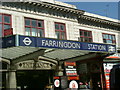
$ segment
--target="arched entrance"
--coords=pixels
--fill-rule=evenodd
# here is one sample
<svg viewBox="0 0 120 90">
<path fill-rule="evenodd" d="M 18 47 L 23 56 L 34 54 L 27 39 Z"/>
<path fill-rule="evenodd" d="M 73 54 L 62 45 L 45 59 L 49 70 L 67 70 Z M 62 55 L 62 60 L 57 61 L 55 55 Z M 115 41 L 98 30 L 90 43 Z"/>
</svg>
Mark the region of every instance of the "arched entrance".
<svg viewBox="0 0 120 90">
<path fill-rule="evenodd" d="M 21 62 L 20 62 L 16 64 L 15 63 L 16 69 L 17 70 L 16 73 L 17 89 L 18 87 L 20 90 L 24 90 L 35 89 L 44 90 L 45 86 L 51 83 L 53 83 L 54 70 L 55 64 L 51 62 L 43 60 L 38 60 L 37 62 L 33 60 L 29 60 Z"/>
</svg>

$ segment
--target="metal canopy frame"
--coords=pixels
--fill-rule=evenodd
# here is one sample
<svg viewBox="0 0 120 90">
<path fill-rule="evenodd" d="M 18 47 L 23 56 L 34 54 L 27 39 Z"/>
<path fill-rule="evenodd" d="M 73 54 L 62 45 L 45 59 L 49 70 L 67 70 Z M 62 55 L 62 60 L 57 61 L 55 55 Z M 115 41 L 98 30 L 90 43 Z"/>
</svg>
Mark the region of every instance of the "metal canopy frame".
<svg viewBox="0 0 120 90">
<path fill-rule="evenodd" d="M 31 60 L 37 59 L 41 60 L 40 59 L 51 62 L 56 63 L 58 63 L 59 60 L 59 62 L 62 61 L 60 62 L 67 61 L 78 61 L 86 59 L 91 58 L 98 56 L 104 55 L 104 56 L 109 54 L 107 53 L 100 53 L 96 52 L 84 51 L 80 50 L 64 49 L 57 49 L 45 48 L 29 47 L 23 46 L 19 46 L 17 47 L 13 47 L 2 49 L 0 49 L 2 52 L 2 56 L 0 56 L 4 59 L 6 59 L 12 61 L 13 63 L 17 63 L 22 61 Z"/>
</svg>

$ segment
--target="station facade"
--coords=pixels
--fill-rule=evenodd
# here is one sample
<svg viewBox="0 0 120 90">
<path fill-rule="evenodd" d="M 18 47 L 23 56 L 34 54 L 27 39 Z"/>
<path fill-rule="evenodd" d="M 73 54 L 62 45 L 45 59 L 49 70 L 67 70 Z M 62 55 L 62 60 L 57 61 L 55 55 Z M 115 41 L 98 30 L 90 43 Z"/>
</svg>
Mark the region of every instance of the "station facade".
<svg viewBox="0 0 120 90">
<path fill-rule="evenodd" d="M 1 47 L 1 60 L 2 68 L 1 72 L 2 78 L 2 83 L 1 88 L 18 88 L 22 89 L 29 88 L 39 88 L 42 90 L 44 89 L 46 85 L 53 83 L 54 85 L 54 75 L 58 80 L 58 77 L 67 76 L 68 85 L 71 77 L 77 81 L 78 89 L 80 83 L 90 83 L 90 87 L 96 89 L 99 81 L 101 88 L 106 88 L 106 82 L 105 80 L 103 64 L 107 57 L 114 54 L 118 52 L 119 54 L 120 46 L 120 39 L 119 41 L 120 34 L 119 27 L 120 29 L 120 24 L 117 20 L 97 15 L 80 10 L 77 9 L 76 6 L 56 1 L 52 0 L 48 2 L 43 0 L 37 1 L 31 1 L 23 0 L 25 1 L 11 2 L 1 2 L 0 15 L 0 25 Z M 69 85 L 66 86 L 60 86 L 65 88 L 69 88 Z M 72 66 L 67 66 L 66 62 L 67 64 Z M 79 76 L 79 82 L 77 80 Z M 117 62 L 119 63 L 119 58 Z"/>
</svg>

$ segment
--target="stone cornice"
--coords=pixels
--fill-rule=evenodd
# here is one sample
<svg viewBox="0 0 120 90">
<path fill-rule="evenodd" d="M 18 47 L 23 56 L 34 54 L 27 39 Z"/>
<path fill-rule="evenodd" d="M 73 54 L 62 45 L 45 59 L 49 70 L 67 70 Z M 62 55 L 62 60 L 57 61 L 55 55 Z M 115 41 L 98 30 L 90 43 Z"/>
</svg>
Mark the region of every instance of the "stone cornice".
<svg viewBox="0 0 120 90">
<path fill-rule="evenodd" d="M 18 3 L 16 5 L 19 5 L 19 3 L 24 6 L 24 5 L 28 5 L 33 6 L 34 9 L 34 5 L 36 8 L 37 6 L 39 10 L 40 8 L 40 7 L 53 10 L 63 13 L 62 12 L 69 14 L 68 13 L 74 14 L 72 15 L 77 15 L 75 16 L 79 18 L 77 19 L 82 19 L 91 21 L 99 23 L 101 23 L 114 26 L 120 27 L 120 23 L 118 22 L 116 22 L 104 19 L 97 17 L 90 16 L 86 15 L 84 15 L 85 11 L 81 10 L 80 10 L 73 8 L 68 7 L 59 5 L 46 2 L 40 2 L 42 1 L 38 2 L 4 2 L 6 3 L 10 3 L 14 5 L 16 4 L 13 3 Z"/>
<path fill-rule="evenodd" d="M 80 17 L 79 15 L 79 20 L 80 18 L 83 19 L 96 22 L 100 23 L 109 24 L 107 25 L 112 25 L 120 27 L 120 23 L 118 22 L 116 22 L 112 21 L 99 18 L 85 15 L 81 15 Z"/>
<path fill-rule="evenodd" d="M 55 10 L 68 13 L 77 14 L 75 15 L 80 15 L 84 14 L 85 11 L 72 8 L 59 5 L 46 2 L 38 2 L 40 3 L 36 2 L 19 2 L 22 3 L 35 6 L 42 7 Z"/>
</svg>

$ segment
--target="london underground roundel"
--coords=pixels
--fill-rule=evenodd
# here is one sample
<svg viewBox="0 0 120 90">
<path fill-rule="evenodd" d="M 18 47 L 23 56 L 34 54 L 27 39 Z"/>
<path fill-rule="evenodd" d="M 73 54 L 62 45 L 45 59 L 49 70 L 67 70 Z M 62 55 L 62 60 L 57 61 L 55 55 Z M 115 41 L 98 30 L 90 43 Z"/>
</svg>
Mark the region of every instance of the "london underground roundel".
<svg viewBox="0 0 120 90">
<path fill-rule="evenodd" d="M 72 80 L 69 85 L 69 88 L 78 88 L 78 83 L 74 80 Z"/>
<path fill-rule="evenodd" d="M 60 86 L 60 82 L 57 78 L 54 82 L 55 87 L 59 87 Z"/>
</svg>

